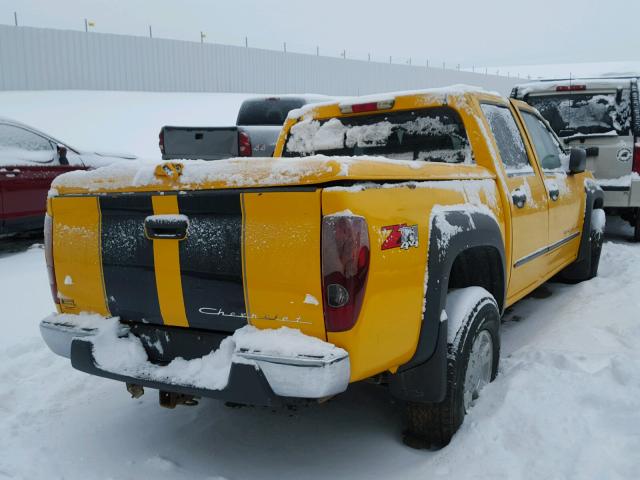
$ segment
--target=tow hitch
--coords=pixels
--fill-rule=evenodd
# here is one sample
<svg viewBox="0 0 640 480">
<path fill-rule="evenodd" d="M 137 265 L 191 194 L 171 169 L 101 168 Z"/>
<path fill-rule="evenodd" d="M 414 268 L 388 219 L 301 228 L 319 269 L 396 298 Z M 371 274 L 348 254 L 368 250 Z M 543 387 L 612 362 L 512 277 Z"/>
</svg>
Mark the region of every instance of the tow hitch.
<svg viewBox="0 0 640 480">
<path fill-rule="evenodd" d="M 194 396 L 176 393 L 174 392 L 159 391 L 159 400 L 160 406 L 171 409 L 174 409 L 177 405 L 196 406 L 198 405 L 198 401 Z"/>
</svg>

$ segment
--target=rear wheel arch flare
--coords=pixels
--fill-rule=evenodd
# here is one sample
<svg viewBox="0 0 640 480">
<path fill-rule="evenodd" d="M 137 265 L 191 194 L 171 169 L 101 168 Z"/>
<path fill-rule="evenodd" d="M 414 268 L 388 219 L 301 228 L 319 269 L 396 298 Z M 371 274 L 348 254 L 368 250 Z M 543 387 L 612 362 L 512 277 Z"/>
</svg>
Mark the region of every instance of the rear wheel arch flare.
<svg viewBox="0 0 640 480">
<path fill-rule="evenodd" d="M 478 286 L 484 288 L 493 296 L 497 303 L 499 311 L 502 311 L 504 305 L 505 285 L 504 271 L 501 254 L 495 246 L 489 245 L 471 247 L 458 253 L 453 262 L 450 270 L 447 290 L 464 288 L 472 286 Z"/>
<path fill-rule="evenodd" d="M 423 363 L 431 357 L 436 349 L 441 312 L 444 308 L 455 261 L 459 258 L 458 262 L 475 258 L 483 258 L 495 262 L 491 268 L 494 275 L 490 281 L 475 285 L 485 287 L 495 297 L 501 312 L 505 296 L 505 265 L 504 243 L 501 231 L 496 219 L 491 214 L 478 211 L 453 208 L 449 210 L 444 209 L 438 212 L 453 228 L 446 232 L 441 231 L 435 215 L 431 218 L 431 227 L 429 239 L 426 279 L 425 308 L 423 313 L 421 329 L 415 354 L 411 360 L 400 369 L 406 369 Z M 472 286 L 462 281 L 456 276 L 456 287 Z"/>
</svg>

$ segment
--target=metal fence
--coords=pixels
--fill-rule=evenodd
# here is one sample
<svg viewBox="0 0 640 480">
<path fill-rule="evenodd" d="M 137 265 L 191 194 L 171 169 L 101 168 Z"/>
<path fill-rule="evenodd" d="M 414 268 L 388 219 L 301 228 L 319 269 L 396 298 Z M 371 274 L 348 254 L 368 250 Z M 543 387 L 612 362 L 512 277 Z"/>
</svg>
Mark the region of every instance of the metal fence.
<svg viewBox="0 0 640 480">
<path fill-rule="evenodd" d="M 110 34 L 0 25 L 0 90 L 62 90 L 69 89 L 192 92 L 282 93 L 317 93 L 333 95 L 358 95 L 378 92 L 433 87 L 462 83 L 479 86 L 506 94 L 516 82 L 514 78 L 429 67 L 381 63 L 224 45 Z"/>
</svg>

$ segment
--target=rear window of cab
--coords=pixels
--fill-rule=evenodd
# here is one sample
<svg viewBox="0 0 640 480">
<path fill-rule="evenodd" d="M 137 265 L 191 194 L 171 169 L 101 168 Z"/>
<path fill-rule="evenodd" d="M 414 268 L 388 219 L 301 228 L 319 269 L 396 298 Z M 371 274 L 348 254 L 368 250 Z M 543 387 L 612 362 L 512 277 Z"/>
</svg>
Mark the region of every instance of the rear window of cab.
<svg viewBox="0 0 640 480">
<path fill-rule="evenodd" d="M 289 157 L 322 154 L 332 156 L 352 156 L 361 155 L 382 156 L 390 159 L 455 163 L 473 163 L 472 153 L 465 129 L 458 112 L 449 107 L 434 107 L 405 111 L 370 114 L 361 116 L 333 118 L 324 120 L 304 119 L 291 127 L 282 156 Z"/>
</svg>

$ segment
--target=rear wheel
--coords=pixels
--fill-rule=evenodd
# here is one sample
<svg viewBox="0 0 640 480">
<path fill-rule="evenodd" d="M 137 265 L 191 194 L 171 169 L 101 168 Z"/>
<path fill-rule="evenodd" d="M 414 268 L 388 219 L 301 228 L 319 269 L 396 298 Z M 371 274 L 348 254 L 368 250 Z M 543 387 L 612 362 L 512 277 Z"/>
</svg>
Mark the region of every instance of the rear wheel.
<svg viewBox="0 0 640 480">
<path fill-rule="evenodd" d="M 478 286 L 451 291 L 447 297 L 446 310 L 449 322 L 447 374 L 447 391 L 444 401 L 439 403 L 408 403 L 406 408 L 407 418 L 407 429 L 404 436 L 404 443 L 412 447 L 436 449 L 446 446 L 463 422 L 464 417 L 474 404 L 484 386 L 495 379 L 497 373 L 500 346 L 499 331 L 500 316 L 496 301 L 490 293 Z"/>
</svg>

